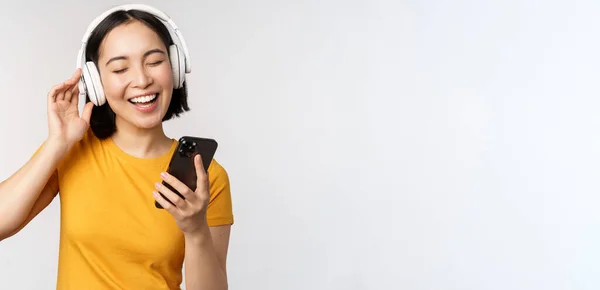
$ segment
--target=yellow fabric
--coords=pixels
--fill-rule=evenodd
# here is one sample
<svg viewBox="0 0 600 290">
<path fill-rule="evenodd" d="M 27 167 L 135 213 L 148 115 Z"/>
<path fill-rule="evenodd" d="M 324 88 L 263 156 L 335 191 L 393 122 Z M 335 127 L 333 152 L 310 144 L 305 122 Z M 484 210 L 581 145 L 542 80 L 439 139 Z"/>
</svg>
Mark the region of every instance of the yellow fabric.
<svg viewBox="0 0 600 290">
<path fill-rule="evenodd" d="M 175 139 L 169 152 L 160 157 L 152 159 L 140 159 L 127 154 L 114 144 L 111 139 L 99 140 L 89 130 L 80 142 L 76 144 L 58 167 L 61 209 L 61 222 L 57 290 L 88 289 L 179 289 L 182 282 L 182 268 L 184 256 L 184 238 L 174 219 L 166 210 L 155 208 L 153 197 L 154 183 L 161 181 L 159 174 L 166 169 L 177 144 Z M 207 212 L 209 226 L 233 224 L 232 203 L 228 176 L 224 168 L 214 159 L 208 170 L 209 175 L 211 200 Z"/>
</svg>

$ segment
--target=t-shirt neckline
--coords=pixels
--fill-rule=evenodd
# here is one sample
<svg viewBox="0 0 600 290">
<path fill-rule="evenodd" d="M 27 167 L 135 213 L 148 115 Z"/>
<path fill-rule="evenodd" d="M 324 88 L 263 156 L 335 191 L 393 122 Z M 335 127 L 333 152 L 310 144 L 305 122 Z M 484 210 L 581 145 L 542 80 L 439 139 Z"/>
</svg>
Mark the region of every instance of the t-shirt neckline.
<svg viewBox="0 0 600 290">
<path fill-rule="evenodd" d="M 122 150 L 114 141 L 111 137 L 105 138 L 105 143 L 110 150 L 118 156 L 126 161 L 147 166 L 154 166 L 154 165 L 163 167 L 168 164 L 172 155 L 176 149 L 178 142 L 176 139 L 171 138 L 172 142 L 170 149 L 165 153 L 163 155 L 151 158 L 143 158 L 134 156 Z"/>
</svg>

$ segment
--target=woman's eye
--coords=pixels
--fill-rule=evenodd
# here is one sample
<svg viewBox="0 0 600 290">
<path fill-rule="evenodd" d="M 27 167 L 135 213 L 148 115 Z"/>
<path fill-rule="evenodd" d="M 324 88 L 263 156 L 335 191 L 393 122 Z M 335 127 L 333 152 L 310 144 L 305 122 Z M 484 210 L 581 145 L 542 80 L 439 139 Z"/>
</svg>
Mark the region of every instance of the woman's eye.
<svg viewBox="0 0 600 290">
<path fill-rule="evenodd" d="M 156 66 L 161 64 L 164 60 L 160 60 L 153 62 L 149 63 L 150 66 Z M 128 69 L 126 68 L 122 68 L 124 69 L 113 70 L 113 73 L 119 74 L 124 72 Z"/>
</svg>

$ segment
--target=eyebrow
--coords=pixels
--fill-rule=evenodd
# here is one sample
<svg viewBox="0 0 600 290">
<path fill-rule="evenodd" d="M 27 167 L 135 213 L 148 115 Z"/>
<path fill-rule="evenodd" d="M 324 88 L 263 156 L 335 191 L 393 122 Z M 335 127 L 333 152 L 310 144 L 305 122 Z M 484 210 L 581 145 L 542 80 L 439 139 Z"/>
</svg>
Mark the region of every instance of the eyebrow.
<svg viewBox="0 0 600 290">
<path fill-rule="evenodd" d="M 146 57 L 151 54 L 156 53 L 164 54 L 166 53 L 162 50 L 157 48 L 158 49 L 152 49 L 144 53 L 143 57 Z M 118 60 L 125 60 L 129 57 L 123 56 L 117 56 L 108 60 L 105 65 L 107 65 L 112 62 Z"/>
</svg>

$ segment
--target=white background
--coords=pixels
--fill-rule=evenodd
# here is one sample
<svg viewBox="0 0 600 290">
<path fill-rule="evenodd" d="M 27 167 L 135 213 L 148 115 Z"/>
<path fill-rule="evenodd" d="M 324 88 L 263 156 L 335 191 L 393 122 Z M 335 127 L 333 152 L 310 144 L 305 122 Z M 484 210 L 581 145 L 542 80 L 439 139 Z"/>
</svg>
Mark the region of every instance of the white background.
<svg viewBox="0 0 600 290">
<path fill-rule="evenodd" d="M 169 136 L 190 134 L 214 137 L 221 143 L 217 157 L 231 176 L 236 222 L 232 232 L 229 265 L 230 289 L 282 290 L 305 289 L 459 289 L 463 290 L 574 289 L 600 289 L 600 155 L 600 85 L 600 4 L 596 1 L 513 0 L 497 1 L 340 1 L 228 1 L 145 1 L 169 13 L 184 33 L 191 51 L 194 72 L 188 75 L 192 112 L 166 124 Z M 69 77 L 74 70 L 80 39 L 90 20 L 119 1 L 15 1 L 0 8 L 1 103 L 0 112 L 0 178 L 7 178 L 25 162 L 44 139 L 47 131 L 45 97 L 52 85 Z M 59 220 L 57 199 L 19 234 L 0 243 L 0 289 L 54 289 L 56 279 Z"/>
</svg>

